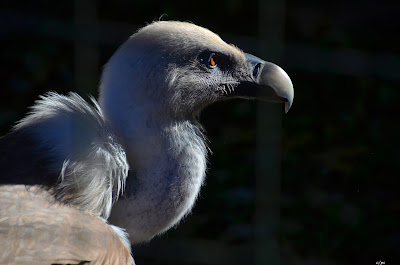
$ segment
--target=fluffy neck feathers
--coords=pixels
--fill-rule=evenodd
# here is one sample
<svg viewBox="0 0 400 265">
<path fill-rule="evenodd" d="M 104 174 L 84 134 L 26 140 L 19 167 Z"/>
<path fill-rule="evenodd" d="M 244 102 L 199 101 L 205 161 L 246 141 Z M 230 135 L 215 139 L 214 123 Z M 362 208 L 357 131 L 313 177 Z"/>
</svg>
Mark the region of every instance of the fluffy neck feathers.
<svg viewBox="0 0 400 265">
<path fill-rule="evenodd" d="M 130 235 L 132 243 L 136 243 L 149 239 L 176 224 L 183 216 L 189 212 L 194 203 L 204 179 L 206 166 L 206 157 L 207 149 L 199 128 L 188 121 L 182 121 L 160 128 L 157 132 L 150 130 L 143 130 L 144 135 L 130 135 L 125 141 L 131 170 L 127 179 L 127 186 L 124 197 L 119 199 L 113 207 L 110 222 L 125 228 Z"/>
</svg>

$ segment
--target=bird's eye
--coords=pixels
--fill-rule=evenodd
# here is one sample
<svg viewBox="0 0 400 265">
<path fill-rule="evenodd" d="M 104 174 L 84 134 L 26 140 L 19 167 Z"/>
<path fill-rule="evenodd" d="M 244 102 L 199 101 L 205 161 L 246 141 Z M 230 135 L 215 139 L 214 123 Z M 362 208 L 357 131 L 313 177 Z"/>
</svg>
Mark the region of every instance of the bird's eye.
<svg viewBox="0 0 400 265">
<path fill-rule="evenodd" d="M 219 53 L 211 52 L 206 50 L 198 55 L 198 59 L 202 64 L 210 69 L 216 68 L 217 66 L 220 67 L 221 59 L 222 59 Z"/>
<path fill-rule="evenodd" d="M 215 54 L 211 54 L 209 59 L 208 62 L 208 66 L 211 68 L 215 68 L 217 64 L 216 63 L 215 58 Z"/>
</svg>

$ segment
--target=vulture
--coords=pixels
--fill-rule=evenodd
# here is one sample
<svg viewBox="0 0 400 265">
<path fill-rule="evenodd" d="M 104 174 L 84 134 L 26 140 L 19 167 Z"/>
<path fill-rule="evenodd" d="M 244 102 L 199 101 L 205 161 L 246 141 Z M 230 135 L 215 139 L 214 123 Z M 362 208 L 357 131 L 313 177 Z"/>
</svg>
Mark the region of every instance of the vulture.
<svg viewBox="0 0 400 265">
<path fill-rule="evenodd" d="M 65 95 L 49 92 L 36 101 L 27 116 L 18 122 L 11 132 L 0 139 L 0 264 L 135 264 L 130 252 L 130 245 L 146 241 L 176 225 L 192 208 L 205 177 L 208 149 L 204 130 L 198 120 L 201 111 L 207 106 L 216 102 L 233 98 L 256 99 L 283 104 L 286 112 L 290 109 L 294 95 L 293 85 L 288 75 L 277 65 L 260 59 L 224 42 L 219 36 L 207 29 L 187 22 L 157 21 L 142 28 L 130 37 L 113 55 L 103 69 L 99 90 L 99 99 L 88 103 L 76 93 Z"/>
</svg>

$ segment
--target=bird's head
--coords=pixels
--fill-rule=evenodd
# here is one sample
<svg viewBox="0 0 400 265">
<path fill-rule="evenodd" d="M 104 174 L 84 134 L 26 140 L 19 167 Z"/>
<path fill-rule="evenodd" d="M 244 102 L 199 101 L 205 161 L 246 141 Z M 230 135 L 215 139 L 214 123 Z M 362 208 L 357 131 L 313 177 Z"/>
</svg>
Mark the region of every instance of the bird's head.
<svg viewBox="0 0 400 265">
<path fill-rule="evenodd" d="M 151 24 L 141 29 L 129 38 L 112 57 L 106 66 L 103 75 L 100 93 L 100 102 L 107 115 L 112 115 L 114 120 L 124 112 L 137 109 L 150 113 L 162 113 L 161 117 L 190 118 L 194 117 L 206 106 L 218 101 L 233 98 L 246 98 L 285 103 L 286 113 L 292 104 L 294 92 L 292 82 L 286 73 L 278 66 L 272 63 L 266 62 L 252 55 L 244 53 L 238 48 L 223 41 L 219 36 L 208 30 L 190 23 L 183 22 L 159 21 Z"/>
<path fill-rule="evenodd" d="M 179 221 L 192 207 L 205 175 L 207 149 L 197 123 L 197 116 L 204 107 L 215 102 L 232 98 L 262 99 L 268 101 L 285 103 L 286 111 L 290 108 L 293 98 L 293 87 L 289 77 L 280 67 L 243 52 L 234 46 L 226 43 L 217 35 L 206 29 L 189 23 L 160 21 L 151 24 L 141 29 L 127 40 L 112 57 L 104 69 L 100 90 L 100 105 L 106 117 L 120 135 L 126 152 L 131 172 L 127 180 L 127 200 L 123 200 L 113 208 L 116 223 L 126 228 L 134 237 L 132 242 L 140 242 L 164 231 Z M 129 219 L 118 222 L 119 215 L 125 215 L 130 206 Z"/>
</svg>

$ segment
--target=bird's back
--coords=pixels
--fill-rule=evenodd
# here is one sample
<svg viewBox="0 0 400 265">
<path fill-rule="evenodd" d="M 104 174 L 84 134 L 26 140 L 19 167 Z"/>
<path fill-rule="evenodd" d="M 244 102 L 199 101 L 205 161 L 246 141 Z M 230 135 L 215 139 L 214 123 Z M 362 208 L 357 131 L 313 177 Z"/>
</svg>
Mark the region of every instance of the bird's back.
<svg viewBox="0 0 400 265">
<path fill-rule="evenodd" d="M 93 100 L 94 106 L 89 104 L 77 94 L 71 93 L 67 96 L 52 93 L 48 93 L 35 103 L 30 112 L 25 118 L 18 122 L 13 131 L 9 134 L 0 138 L 0 185 L 39 185 L 52 192 L 58 202 L 74 205 L 78 209 L 106 218 L 109 216 L 113 202 L 123 190 L 128 171 L 128 165 L 125 153 L 116 136 L 106 121 L 97 103 Z"/>
<path fill-rule="evenodd" d="M 0 264 L 121 264 L 133 264 L 128 244 L 121 239 L 116 228 L 108 224 L 101 218 L 84 213 L 72 207 L 55 202 L 49 193 L 36 186 L 12 185 L 2 185 L 0 189 Z"/>
</svg>

